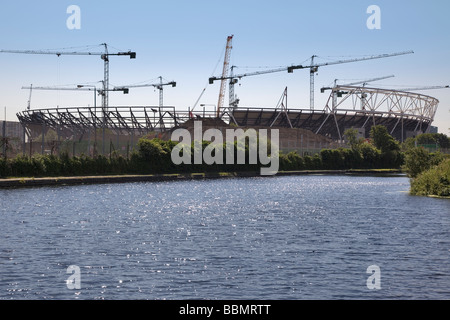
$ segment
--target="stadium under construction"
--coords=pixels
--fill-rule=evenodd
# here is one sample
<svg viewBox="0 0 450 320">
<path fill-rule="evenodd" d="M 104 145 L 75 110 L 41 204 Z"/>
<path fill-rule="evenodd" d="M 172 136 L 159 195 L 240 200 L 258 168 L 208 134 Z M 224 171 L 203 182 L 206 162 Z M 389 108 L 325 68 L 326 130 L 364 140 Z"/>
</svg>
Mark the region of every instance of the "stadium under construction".
<svg viewBox="0 0 450 320">
<path fill-rule="evenodd" d="M 297 109 L 286 109 L 282 104 L 274 108 L 250 108 L 246 107 L 228 108 L 221 114 L 223 120 L 215 124 L 203 126 L 205 130 L 212 126 L 224 128 L 230 125 L 246 128 L 277 128 L 281 130 L 280 149 L 313 152 L 325 147 L 339 146 L 343 139 L 343 132 L 349 128 L 357 128 L 361 137 L 368 137 L 371 127 L 375 125 L 384 125 L 395 138 L 401 141 L 408 137 L 427 132 L 433 121 L 439 101 L 432 97 L 415 93 L 362 87 L 347 87 L 333 87 L 327 104 L 323 110 Z M 77 142 L 67 147 L 72 154 L 93 154 L 98 153 L 107 154 L 114 150 L 125 154 L 143 136 L 171 139 L 169 134 L 175 127 L 188 126 L 192 119 L 202 120 L 215 118 L 215 113 L 185 111 L 181 112 L 174 107 L 157 106 L 145 107 L 125 107 L 110 107 L 106 110 L 97 110 L 91 107 L 80 107 L 28 110 L 18 113 L 17 117 L 24 127 L 29 142 L 33 140 L 38 150 L 31 151 L 47 153 L 58 151 L 65 141 Z"/>
<path fill-rule="evenodd" d="M 157 137 L 170 140 L 170 132 L 179 127 L 188 127 L 193 120 L 221 120 L 210 126 L 221 127 L 236 126 L 244 128 L 277 128 L 282 131 L 280 145 L 281 149 L 305 151 L 329 147 L 338 146 L 343 143 L 345 130 L 351 128 L 357 129 L 361 137 L 367 138 L 373 125 L 384 125 L 393 136 L 400 141 L 429 131 L 435 117 L 439 102 L 436 98 L 416 92 L 427 88 L 413 88 L 409 90 L 391 90 L 366 86 L 369 81 L 351 85 L 335 85 L 330 88 L 322 88 L 322 92 L 329 90 L 330 94 L 326 105 L 320 108 L 314 107 L 314 76 L 319 67 L 335 64 L 348 63 L 366 60 L 384 58 L 412 53 L 406 52 L 355 59 L 345 60 L 322 64 L 314 64 L 314 55 L 307 66 L 300 65 L 239 75 L 233 75 L 233 68 L 229 66 L 232 36 L 229 36 L 227 42 L 222 76 L 210 78 L 208 82 L 221 81 L 219 100 L 215 112 L 198 111 L 193 109 L 180 110 L 172 106 L 164 106 L 162 97 L 163 85 L 177 86 L 175 82 L 155 84 L 148 84 L 160 90 L 160 104 L 156 106 L 110 106 L 108 100 L 108 91 L 128 91 L 128 86 L 110 89 L 109 84 L 109 56 L 128 56 L 132 59 L 136 58 L 136 52 L 109 53 L 106 44 L 104 53 L 82 53 L 92 55 L 100 55 L 105 65 L 105 79 L 101 90 L 78 87 L 73 90 L 93 90 L 102 96 L 102 105 L 98 107 L 63 107 L 44 109 L 28 109 L 17 114 L 18 119 L 24 128 L 22 152 L 26 153 L 31 152 L 48 153 L 59 152 L 64 144 L 72 154 L 109 154 L 113 151 L 128 153 L 140 137 Z M 271 108 L 263 107 L 240 107 L 239 102 L 234 93 L 234 85 L 244 77 L 284 71 L 291 73 L 298 69 L 309 69 L 311 80 L 311 98 L 309 108 L 297 109 L 288 107 L 287 102 L 288 88 L 284 91 L 277 105 Z M 7 51 L 1 50 L 5 53 L 52 54 L 81 54 L 75 52 Z M 225 106 L 224 101 L 227 84 L 229 88 L 229 104 Z"/>
</svg>

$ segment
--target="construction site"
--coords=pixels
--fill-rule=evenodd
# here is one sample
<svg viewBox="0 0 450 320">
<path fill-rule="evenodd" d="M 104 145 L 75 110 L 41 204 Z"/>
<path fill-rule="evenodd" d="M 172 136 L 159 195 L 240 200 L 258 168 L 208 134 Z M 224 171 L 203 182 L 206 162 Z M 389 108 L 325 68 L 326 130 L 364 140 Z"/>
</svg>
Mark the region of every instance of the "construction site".
<svg viewBox="0 0 450 320">
<path fill-rule="evenodd" d="M 345 145 L 344 132 L 351 128 L 357 129 L 360 137 L 368 138 L 372 125 L 384 125 L 392 136 L 401 142 L 410 137 L 430 132 L 439 103 L 436 98 L 419 93 L 423 90 L 450 88 L 449 86 L 423 87 L 394 90 L 373 87 L 372 83 L 394 76 L 374 78 L 352 83 L 338 84 L 336 80 L 333 86 L 320 88 L 321 93 L 330 93 L 325 106 L 315 106 L 315 76 L 319 69 L 327 66 L 400 56 L 414 53 L 410 51 L 321 63 L 315 63 L 315 55 L 307 65 L 294 65 L 273 69 L 234 75 L 234 66 L 230 65 L 233 36 L 228 36 L 226 43 L 222 75 L 209 78 L 209 85 L 220 82 L 218 101 L 214 111 L 208 111 L 200 103 L 201 95 L 193 107 L 183 109 L 178 107 L 164 105 L 163 95 L 165 87 L 176 88 L 176 81 L 166 81 L 160 76 L 158 83 L 111 87 L 109 81 L 109 66 L 111 56 L 121 56 L 136 60 L 136 52 L 110 52 L 105 43 L 103 52 L 43 51 L 0 50 L 0 53 L 38 55 L 87 55 L 100 57 L 104 65 L 104 76 L 101 89 L 94 86 L 81 85 L 71 88 L 41 87 L 23 87 L 29 94 L 28 106 L 16 115 L 21 127 L 13 136 L 8 135 L 6 121 L 2 127 L 2 156 L 13 157 L 17 155 L 50 154 L 59 155 L 62 151 L 74 157 L 83 154 L 88 156 L 117 154 L 128 157 L 141 137 L 169 140 L 172 131 L 178 128 L 193 129 L 193 121 L 203 121 L 203 130 L 214 128 L 221 130 L 228 128 L 271 128 L 279 130 L 279 148 L 285 152 L 296 151 L 301 155 L 318 153 L 325 148 L 338 148 Z M 283 72 L 291 73 L 302 68 L 310 71 L 310 99 L 308 107 L 296 109 L 288 106 L 288 87 L 283 91 L 277 105 L 271 106 L 241 107 L 234 89 L 241 79 Z M 101 97 L 101 104 L 95 106 L 30 108 L 33 90 L 92 91 L 96 102 L 97 96 Z M 119 91 L 125 94 L 133 87 L 153 87 L 159 91 L 159 106 L 113 106 L 109 104 L 109 91 Z M 228 87 L 229 102 L 225 104 Z"/>
</svg>

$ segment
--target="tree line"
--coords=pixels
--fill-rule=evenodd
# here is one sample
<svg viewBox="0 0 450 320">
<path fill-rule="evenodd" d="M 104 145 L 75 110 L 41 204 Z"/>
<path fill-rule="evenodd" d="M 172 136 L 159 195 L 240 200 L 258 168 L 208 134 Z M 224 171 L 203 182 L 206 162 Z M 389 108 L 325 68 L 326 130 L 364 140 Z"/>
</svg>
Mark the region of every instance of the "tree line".
<svg viewBox="0 0 450 320">
<path fill-rule="evenodd" d="M 246 155 L 245 164 L 216 164 L 208 165 L 204 163 L 174 165 L 171 159 L 172 150 L 179 142 L 141 138 L 138 143 L 136 150 L 127 158 L 113 152 L 109 157 L 99 155 L 94 157 L 84 156 L 71 157 L 66 153 L 62 153 L 58 156 L 54 155 L 35 155 L 31 157 L 20 155 L 12 159 L 0 159 L 0 177 L 46 177 L 100 175 L 147 174 L 191 173 L 208 172 L 257 172 L 261 168 L 261 163 L 249 164 L 249 144 L 242 145 L 235 142 L 234 146 L 236 155 L 238 150 L 243 148 Z M 392 137 L 384 126 L 374 126 L 371 130 L 369 140 L 358 138 L 356 129 L 350 129 L 345 132 L 345 137 L 349 147 L 336 149 L 325 149 L 313 156 L 306 155 L 301 157 L 297 152 L 279 153 L 279 171 L 319 170 L 374 169 L 398 169 L 403 167 L 413 175 L 440 162 L 445 156 L 426 153 L 423 149 L 408 145 L 401 144 Z M 203 140 L 201 148 L 205 148 L 211 143 Z M 194 141 L 191 147 L 191 157 L 194 153 Z M 224 150 L 230 147 L 223 143 Z M 423 152 L 426 156 L 413 153 Z"/>
</svg>

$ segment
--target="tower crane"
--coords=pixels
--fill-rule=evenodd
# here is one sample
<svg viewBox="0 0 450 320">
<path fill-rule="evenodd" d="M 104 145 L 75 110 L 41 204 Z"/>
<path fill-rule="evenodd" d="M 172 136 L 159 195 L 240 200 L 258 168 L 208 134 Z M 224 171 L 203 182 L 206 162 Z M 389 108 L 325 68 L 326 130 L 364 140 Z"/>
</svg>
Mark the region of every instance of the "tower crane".
<svg viewBox="0 0 450 320">
<path fill-rule="evenodd" d="M 274 69 L 241 74 L 224 77 L 213 77 L 209 78 L 209 83 L 212 84 L 217 80 L 230 80 L 230 90 L 234 90 L 233 86 L 241 79 L 244 77 L 260 75 L 286 71 L 289 73 L 293 73 L 294 70 L 301 69 L 310 69 L 310 107 L 312 111 L 314 108 L 314 76 L 318 71 L 320 67 L 341 64 L 357 62 L 384 58 L 397 56 L 409 54 L 414 53 L 413 51 L 406 51 L 402 52 L 377 55 L 360 58 L 341 60 L 323 63 L 314 63 L 314 59 L 318 56 L 312 56 L 310 65 L 291 65 L 291 66 Z M 234 106 L 236 106 L 236 102 L 234 100 Z"/>
<path fill-rule="evenodd" d="M 159 106 L 162 107 L 163 107 L 163 91 L 164 86 L 169 86 L 176 87 L 177 83 L 174 81 L 163 83 L 163 78 L 160 76 L 159 78 L 160 82 L 155 84 L 148 84 L 132 85 L 128 85 L 124 87 L 127 88 L 136 88 L 149 87 L 153 87 L 159 90 Z M 116 89 L 121 89 L 120 87 L 116 87 Z"/>
<path fill-rule="evenodd" d="M 349 86 L 362 85 L 362 87 L 365 87 L 368 83 L 378 81 L 396 77 L 394 75 L 390 75 L 388 76 L 387 76 L 375 78 L 365 80 L 351 83 L 345 84 L 345 86 Z M 337 82 L 335 79 L 335 86 L 337 86 Z"/>
<path fill-rule="evenodd" d="M 360 58 L 348 59 L 316 64 L 314 63 L 314 59 L 319 56 L 313 55 L 311 58 L 311 64 L 308 68 L 310 69 L 310 109 L 314 111 L 314 89 L 315 75 L 318 71 L 320 67 L 341 64 L 350 63 L 364 61 L 385 58 L 415 53 L 412 51 L 406 51 L 402 52 L 389 54 L 376 55 Z"/>
<path fill-rule="evenodd" d="M 221 81 L 221 85 L 220 90 L 218 103 L 217 108 L 217 117 L 218 119 L 221 115 L 220 113 L 224 103 L 226 87 L 226 81 L 228 77 L 229 65 L 232 47 L 232 43 L 233 35 L 227 37 L 227 41 L 225 55 L 223 69 Z"/>
<path fill-rule="evenodd" d="M 50 86 L 46 87 L 45 86 L 37 87 L 33 87 L 32 85 L 29 87 L 24 86 L 22 89 L 29 89 L 30 91 L 30 96 L 31 94 L 31 90 L 39 90 L 60 91 L 94 91 L 100 95 L 104 95 L 104 89 L 98 89 L 94 86 L 79 85 L 76 87 L 70 88 L 72 87 L 58 87 L 54 86 L 54 87 Z M 114 91 L 121 91 L 125 94 L 129 94 L 129 89 L 127 88 L 115 88 L 111 89 L 105 90 L 109 92 Z M 95 98 L 94 102 L 95 108 L 96 106 L 96 100 Z M 29 111 L 30 107 L 28 107 Z"/>
<path fill-rule="evenodd" d="M 390 76 L 379 77 L 350 83 L 343 85 L 346 86 L 352 86 L 361 85 L 361 87 L 365 87 L 368 83 L 378 81 L 395 77 L 394 75 L 388 75 Z M 342 96 L 342 91 L 337 90 L 339 91 L 332 91 L 332 97 L 333 109 L 337 104 L 337 98 Z M 321 89 L 321 93 L 323 93 L 327 90 L 333 90 L 333 88 L 335 88 L 339 87 L 337 83 L 339 79 L 335 79 L 334 82 L 334 87 L 322 87 Z M 365 100 L 367 97 L 366 93 L 361 93 L 361 105 L 362 110 L 364 108 Z"/>
<path fill-rule="evenodd" d="M 442 86 L 429 86 L 421 87 L 411 88 L 401 89 L 398 91 L 415 91 L 428 90 L 441 89 L 450 88 L 450 86 L 449 85 L 446 85 Z"/>
<path fill-rule="evenodd" d="M 362 87 L 365 87 L 368 83 L 372 82 L 379 81 L 395 77 L 394 75 L 389 75 L 391 76 L 387 76 L 369 79 L 364 80 L 345 84 L 345 86 L 349 86 L 362 85 Z M 321 93 L 323 93 L 327 90 L 330 90 L 334 88 L 330 87 L 322 87 L 321 89 Z M 338 86 L 337 81 L 338 83 L 339 79 L 335 79 L 334 82 L 334 87 L 336 87 Z"/>
<path fill-rule="evenodd" d="M 27 104 L 27 110 L 30 110 L 31 108 L 31 99 L 33 87 L 32 83 L 31 86 L 29 88 L 30 92 L 29 97 Z"/>
<path fill-rule="evenodd" d="M 248 73 L 238 74 L 234 75 L 234 69 L 237 66 L 231 66 L 231 72 L 230 76 L 222 77 L 209 77 L 209 84 L 213 84 L 215 81 L 219 80 L 223 81 L 230 80 L 229 84 L 230 98 L 229 104 L 231 108 L 236 108 L 239 103 L 239 99 L 237 99 L 234 93 L 235 92 L 234 87 L 238 82 L 240 80 L 245 77 L 252 76 L 267 74 L 286 71 L 290 73 L 294 72 L 288 70 L 290 67 L 286 67 L 267 70 L 257 71 Z M 293 66 L 292 68 L 298 68 Z"/>
<path fill-rule="evenodd" d="M 100 56 L 104 63 L 104 78 L 103 83 L 102 104 L 103 110 L 107 110 L 109 105 L 109 89 L 109 56 L 129 56 L 131 60 L 136 58 L 136 52 L 122 52 L 110 53 L 108 50 L 108 44 L 104 43 L 100 45 L 104 47 L 104 52 L 88 52 L 66 51 L 55 51 L 33 50 L 0 50 L 0 53 L 23 54 L 28 54 L 51 55 L 55 55 L 59 57 L 62 55 L 75 55 Z"/>
</svg>

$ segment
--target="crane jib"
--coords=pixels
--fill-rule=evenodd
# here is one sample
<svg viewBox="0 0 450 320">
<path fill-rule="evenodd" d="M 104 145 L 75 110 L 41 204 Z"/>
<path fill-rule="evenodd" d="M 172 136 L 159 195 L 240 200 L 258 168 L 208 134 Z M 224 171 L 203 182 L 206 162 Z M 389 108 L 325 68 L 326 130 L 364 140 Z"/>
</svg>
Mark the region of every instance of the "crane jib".
<svg viewBox="0 0 450 320">
<path fill-rule="evenodd" d="M 132 51 L 124 52 L 113 53 L 97 52 L 74 52 L 52 51 L 44 51 L 24 50 L 0 50 L 0 53 L 24 54 L 35 54 L 40 55 L 38 54 L 47 55 L 55 55 L 59 57 L 63 55 L 77 55 L 98 56 L 102 56 L 100 57 L 109 56 L 129 56 L 131 60 L 132 59 L 136 59 L 136 52 L 130 52 Z"/>
</svg>

